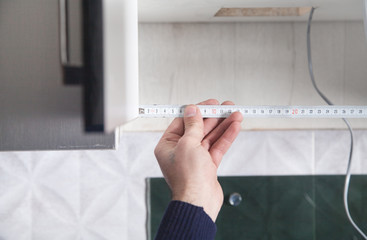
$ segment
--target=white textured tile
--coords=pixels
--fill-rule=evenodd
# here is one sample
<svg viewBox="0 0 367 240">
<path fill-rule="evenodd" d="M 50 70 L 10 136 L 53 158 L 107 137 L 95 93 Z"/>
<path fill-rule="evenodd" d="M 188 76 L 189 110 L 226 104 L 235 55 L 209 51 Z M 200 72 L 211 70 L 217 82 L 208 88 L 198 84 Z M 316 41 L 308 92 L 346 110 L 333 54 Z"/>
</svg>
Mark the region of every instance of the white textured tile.
<svg viewBox="0 0 367 240">
<path fill-rule="evenodd" d="M 48 205 L 45 199 L 37 197 L 31 196 L 31 213 L 30 217 L 32 218 L 32 232 L 28 239 L 38 239 L 43 240 L 56 238 L 54 239 L 60 239 L 67 240 L 76 239 L 78 235 L 78 230 L 75 226 L 75 222 L 62 216 L 66 212 L 61 212 L 54 209 Z"/>
<path fill-rule="evenodd" d="M 46 152 L 37 154 L 37 164 L 33 171 L 33 175 L 30 182 L 33 196 L 46 205 L 46 208 L 50 210 L 50 213 L 57 215 L 66 221 L 73 222 L 77 221 L 78 217 L 79 202 L 79 184 L 74 184 L 80 182 L 79 167 L 80 152 L 60 152 Z"/>
<path fill-rule="evenodd" d="M 360 166 L 361 168 L 360 172 L 363 174 L 367 174 L 367 131 L 365 130 L 361 131 L 356 131 L 356 135 L 355 133 L 356 139 L 356 144 L 355 142 L 356 151 L 355 155 L 356 155 L 360 162 Z"/>
<path fill-rule="evenodd" d="M 312 131 L 268 131 L 264 132 L 260 131 L 258 132 L 241 132 L 239 136 L 223 160 L 219 170 L 219 175 L 292 175 L 313 174 L 312 139 Z"/>
<path fill-rule="evenodd" d="M 147 214 L 146 205 L 146 177 L 162 177 L 161 171 L 154 155 L 154 149 L 159 140 L 162 135 L 163 134 L 159 132 L 154 133 L 130 133 L 122 134 L 121 141 L 121 148 L 128 152 L 128 165 L 127 169 L 129 178 L 128 193 L 128 199 L 126 207 L 129 215 L 129 220 L 135 224 L 130 224 L 128 230 L 128 239 L 146 239 L 146 229 L 145 231 Z"/>
<path fill-rule="evenodd" d="M 30 236 L 34 236 L 38 239 L 45 239 L 43 233 L 47 234 L 50 226 L 55 228 L 56 224 L 52 225 L 50 219 L 56 219 L 60 225 L 59 229 L 63 229 L 62 223 L 66 223 L 75 222 L 77 215 L 76 209 L 78 197 L 78 189 L 75 189 L 75 182 L 78 182 L 79 178 L 73 174 L 77 170 L 68 160 L 74 156 L 78 162 L 78 157 L 73 155 L 77 152 L 23 152 L 21 153 L 12 153 L 2 154 L 0 163 L 2 171 L 10 173 L 3 176 L 6 183 L 11 183 L 14 176 L 18 181 L 18 186 L 12 186 L 12 189 L 1 195 L 2 206 L 6 211 L 3 216 L 8 220 L 4 222 L 0 222 L 0 232 L 6 236 L 8 231 L 13 237 L 8 239 L 29 239 Z M 16 219 L 17 225 L 23 226 L 23 231 L 14 231 L 14 228 L 8 228 L 4 227 L 9 222 L 11 222 Z M 24 224 L 28 225 L 29 232 Z M 28 234 L 27 238 L 24 234 Z M 48 239 L 52 236 L 48 235 Z M 65 235 L 68 232 L 64 231 Z"/>
<path fill-rule="evenodd" d="M 350 136 L 348 131 L 315 131 L 315 166 L 316 174 L 344 174 L 346 173 L 349 156 L 350 148 Z M 355 147 L 353 156 L 352 161 L 352 173 L 358 174 L 361 173 L 361 165 L 358 154 L 359 151 L 357 147 L 362 147 L 356 142 L 360 142 L 356 139 Z"/>
<path fill-rule="evenodd" d="M 1 153 L 0 158 L 0 235 L 0 239 L 28 239 L 31 232 L 31 221 L 30 217 L 31 213 L 31 209 L 29 206 L 29 193 L 28 187 L 24 178 L 28 171 L 26 166 L 24 166 L 24 162 L 14 153 Z"/>
<path fill-rule="evenodd" d="M 74 184 L 79 182 L 79 171 L 78 162 L 79 156 L 78 152 L 60 152 L 43 152 L 32 153 L 34 161 L 32 163 L 32 172 L 29 180 L 30 184 L 29 188 L 30 192 L 30 204 L 32 211 L 32 235 L 38 239 L 48 239 L 55 235 L 60 239 L 75 239 L 76 231 L 73 225 L 78 221 L 79 199 L 79 184 Z"/>
<path fill-rule="evenodd" d="M 105 200 L 104 205 L 109 206 L 108 210 L 100 213 L 98 219 L 94 222 L 83 222 L 83 234 L 80 239 L 102 239 L 111 240 L 130 239 L 127 234 L 127 230 L 132 223 L 128 214 L 127 205 L 128 191 L 115 189 L 112 192 L 118 193 L 116 198 L 112 196 L 113 202 L 107 197 Z"/>
<path fill-rule="evenodd" d="M 31 217 L 32 211 L 29 205 L 29 191 L 27 187 L 21 184 L 10 188 L 5 192 L 0 193 L 0 239 L 19 239 L 24 240 L 28 239 L 32 231 Z M 5 182 L 2 182 L 1 188 L 4 188 Z M 4 176 L 1 180 L 8 178 L 10 176 Z M 6 182 L 11 182 L 11 180 Z"/>
<path fill-rule="evenodd" d="M 80 194 L 80 212 L 82 221 L 87 224 L 94 224 L 100 220 L 104 215 L 111 212 L 120 199 L 126 197 L 126 187 L 125 183 L 128 182 L 128 177 L 126 176 L 125 155 L 117 151 L 84 151 L 81 159 Z M 124 209 L 120 209 L 121 213 L 120 220 L 124 222 L 123 215 Z"/>
</svg>

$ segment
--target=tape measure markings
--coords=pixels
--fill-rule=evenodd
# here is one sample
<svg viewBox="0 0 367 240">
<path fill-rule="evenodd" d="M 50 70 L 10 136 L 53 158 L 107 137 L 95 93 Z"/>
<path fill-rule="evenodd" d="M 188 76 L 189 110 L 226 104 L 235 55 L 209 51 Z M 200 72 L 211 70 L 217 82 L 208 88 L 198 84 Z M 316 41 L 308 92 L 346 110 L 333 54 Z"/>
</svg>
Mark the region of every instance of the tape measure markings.
<svg viewBox="0 0 367 240">
<path fill-rule="evenodd" d="M 198 105 L 203 117 L 206 118 L 225 118 L 234 112 L 241 112 L 245 118 L 320 118 L 367 118 L 367 106 L 249 106 L 227 105 Z M 142 118 L 168 118 L 183 117 L 183 112 L 186 105 L 141 105 L 139 108 L 139 116 Z"/>
</svg>

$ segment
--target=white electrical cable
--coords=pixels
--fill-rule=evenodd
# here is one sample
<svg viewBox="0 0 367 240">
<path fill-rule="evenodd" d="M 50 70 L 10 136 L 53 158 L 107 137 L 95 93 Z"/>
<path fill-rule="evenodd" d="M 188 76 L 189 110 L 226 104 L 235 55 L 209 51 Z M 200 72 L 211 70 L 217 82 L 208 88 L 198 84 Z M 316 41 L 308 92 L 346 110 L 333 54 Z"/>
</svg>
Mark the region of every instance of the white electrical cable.
<svg viewBox="0 0 367 240">
<path fill-rule="evenodd" d="M 344 188 L 344 192 L 343 197 L 345 210 L 348 218 L 353 227 L 358 231 L 363 238 L 367 240 L 367 236 L 358 226 L 354 221 L 350 214 L 348 202 L 348 195 L 351 175 L 351 171 L 353 151 L 354 140 L 353 131 L 350 124 L 347 119 L 343 118 L 343 120 L 349 129 L 351 142 L 350 143 L 350 149 L 347 169 Z M 312 83 L 314 87 L 318 93 L 328 105 L 334 105 L 319 89 L 316 84 L 314 77 L 312 60 L 311 53 L 311 42 L 310 38 L 311 26 L 312 19 L 315 8 L 312 8 L 310 14 L 308 22 L 307 35 L 307 48 L 308 58 L 309 72 L 311 79 Z M 367 5 L 367 0 L 365 0 L 365 12 Z M 365 15 L 365 27 L 367 27 L 366 23 L 367 21 Z M 367 36 L 367 28 L 366 30 L 366 38 Z"/>
</svg>

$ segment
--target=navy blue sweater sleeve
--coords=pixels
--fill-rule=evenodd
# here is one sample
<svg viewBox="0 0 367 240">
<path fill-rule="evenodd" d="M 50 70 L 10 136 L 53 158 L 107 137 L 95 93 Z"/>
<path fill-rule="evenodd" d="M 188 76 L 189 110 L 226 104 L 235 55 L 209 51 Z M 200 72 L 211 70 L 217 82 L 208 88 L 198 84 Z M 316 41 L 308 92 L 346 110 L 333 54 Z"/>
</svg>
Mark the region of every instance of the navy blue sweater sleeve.
<svg viewBox="0 0 367 240">
<path fill-rule="evenodd" d="M 174 239 L 175 240 L 212 240 L 215 238 L 216 230 L 216 225 L 212 220 L 204 211 L 202 207 L 198 207 L 188 203 L 179 201 L 171 201 L 168 207 L 162 220 L 157 234 L 155 239 L 158 240 Z"/>
</svg>

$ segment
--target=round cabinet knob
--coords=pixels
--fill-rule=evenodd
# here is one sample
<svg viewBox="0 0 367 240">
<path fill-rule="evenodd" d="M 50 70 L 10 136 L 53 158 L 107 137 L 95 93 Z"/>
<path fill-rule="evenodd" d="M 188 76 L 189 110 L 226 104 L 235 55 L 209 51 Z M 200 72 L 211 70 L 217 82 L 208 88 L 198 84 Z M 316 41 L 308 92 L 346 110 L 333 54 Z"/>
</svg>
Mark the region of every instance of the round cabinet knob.
<svg viewBox="0 0 367 240">
<path fill-rule="evenodd" d="M 235 206 L 235 207 L 239 205 L 242 201 L 242 196 L 238 193 L 235 192 L 235 193 L 230 194 L 228 201 L 231 206 Z"/>
</svg>

